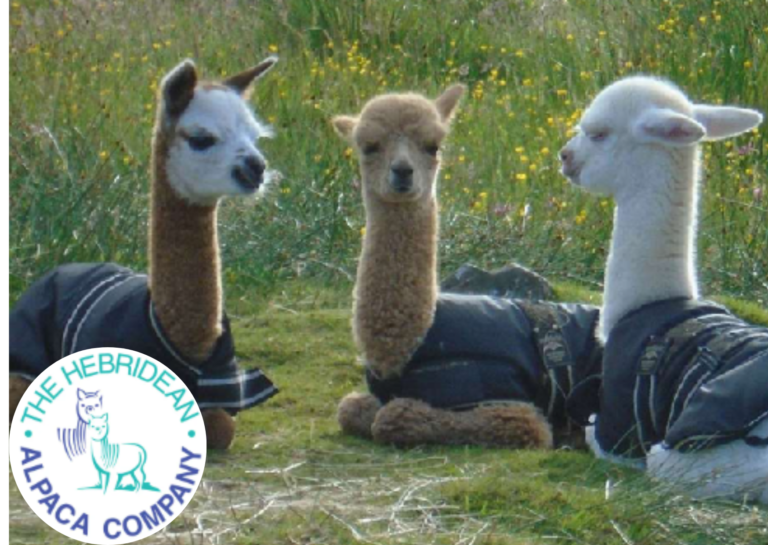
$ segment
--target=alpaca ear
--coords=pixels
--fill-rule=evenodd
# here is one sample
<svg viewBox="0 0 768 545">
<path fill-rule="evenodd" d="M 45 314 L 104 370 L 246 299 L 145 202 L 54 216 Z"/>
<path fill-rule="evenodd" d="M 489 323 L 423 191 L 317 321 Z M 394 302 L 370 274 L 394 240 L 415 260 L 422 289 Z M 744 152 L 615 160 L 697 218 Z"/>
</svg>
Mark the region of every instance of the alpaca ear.
<svg viewBox="0 0 768 545">
<path fill-rule="evenodd" d="M 78 398 L 79 401 L 85 399 L 85 393 L 82 389 L 78 388 L 77 390 Z"/>
<path fill-rule="evenodd" d="M 275 65 L 278 61 L 278 56 L 270 56 L 256 65 L 225 80 L 223 83 L 234 90 L 239 94 L 247 98 L 252 88 L 252 84 L 259 79 Z"/>
<path fill-rule="evenodd" d="M 636 123 L 634 129 L 635 136 L 641 141 L 646 142 L 658 143 L 669 146 L 676 147 L 688 146 L 697 143 L 705 137 L 706 131 L 704 127 L 694 119 L 685 115 L 666 108 L 655 108 L 645 112 Z"/>
<path fill-rule="evenodd" d="M 163 79 L 161 85 L 164 110 L 170 117 L 177 117 L 181 115 L 192 100 L 197 82 L 197 74 L 194 62 L 188 59 L 181 63 L 167 74 Z"/>
<path fill-rule="evenodd" d="M 694 118 L 703 125 L 706 131 L 705 140 L 718 140 L 735 136 L 750 130 L 759 125 L 763 119 L 762 113 L 754 110 L 728 106 L 695 105 L 694 110 Z"/>
<path fill-rule="evenodd" d="M 337 116 L 332 119 L 332 123 L 335 130 L 341 137 L 351 142 L 353 132 L 359 120 L 355 117 L 342 115 L 343 116 Z"/>
<path fill-rule="evenodd" d="M 435 105 L 443 121 L 449 121 L 461 97 L 466 90 L 466 86 L 462 84 L 455 84 L 444 91 L 435 101 Z"/>
</svg>

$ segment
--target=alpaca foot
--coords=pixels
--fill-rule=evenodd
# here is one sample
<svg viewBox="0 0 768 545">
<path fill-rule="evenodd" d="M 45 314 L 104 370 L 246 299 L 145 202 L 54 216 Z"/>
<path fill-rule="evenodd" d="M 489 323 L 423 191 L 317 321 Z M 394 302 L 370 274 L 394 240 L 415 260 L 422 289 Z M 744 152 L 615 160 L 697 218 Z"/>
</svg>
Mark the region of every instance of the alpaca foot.
<svg viewBox="0 0 768 545">
<path fill-rule="evenodd" d="M 402 446 L 412 446 L 424 444 L 499 446 L 515 448 L 552 448 L 552 434 L 550 426 L 543 416 L 533 405 L 526 403 L 513 403 L 497 406 L 479 407 L 473 410 L 461 412 L 436 409 L 420 401 L 408 399 L 398 399 L 387 404 L 380 410 L 372 427 L 374 441 Z"/>
<path fill-rule="evenodd" d="M 22 397 L 31 383 L 31 382 L 26 379 L 15 375 L 9 376 L 9 423 L 12 422 L 16 409 L 21 400 Z"/>
<path fill-rule="evenodd" d="M 223 409 L 217 408 L 211 409 L 203 409 L 202 414 L 206 431 L 207 445 L 208 449 L 225 450 L 229 448 L 234 438 L 236 425 L 233 417 Z"/>
<path fill-rule="evenodd" d="M 553 436 L 551 426 L 541 412 L 531 403 L 518 402 L 503 405 L 482 407 L 463 413 L 467 421 L 468 429 L 475 432 L 476 444 L 492 446 L 505 446 L 515 448 L 553 448 Z"/>
<path fill-rule="evenodd" d="M 442 443 L 447 444 L 459 444 L 451 439 L 458 439 L 459 435 L 455 426 L 456 422 L 444 410 L 436 409 L 421 401 L 411 399 L 401 398 L 389 402 L 378 412 L 371 428 L 374 441 L 385 444 L 391 444 L 407 447 L 428 444 Z"/>
<path fill-rule="evenodd" d="M 354 435 L 370 439 L 372 437 L 371 432 L 371 428 L 377 413 L 381 409 L 381 404 L 377 398 L 371 394 L 351 393 L 344 397 L 339 404 L 337 414 L 337 419 L 342 430 L 345 434 Z"/>
</svg>

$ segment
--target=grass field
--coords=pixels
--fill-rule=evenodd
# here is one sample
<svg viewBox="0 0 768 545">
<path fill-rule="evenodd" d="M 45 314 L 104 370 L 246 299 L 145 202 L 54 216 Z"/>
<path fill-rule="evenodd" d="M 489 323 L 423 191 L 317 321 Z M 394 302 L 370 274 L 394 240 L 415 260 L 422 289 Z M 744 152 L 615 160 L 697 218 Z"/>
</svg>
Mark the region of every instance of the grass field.
<svg viewBox="0 0 768 545">
<path fill-rule="evenodd" d="M 597 545 L 715 544 L 762 545 L 768 542 L 768 509 L 731 502 L 692 502 L 683 493 L 668 491 L 646 480 L 640 473 L 601 462 L 585 452 L 527 452 L 496 449 L 431 447 L 404 451 L 341 435 L 335 420 L 336 403 L 346 393 L 363 387 L 361 368 L 353 364 L 356 355 L 349 332 L 349 289 L 331 289 L 312 282 L 289 282 L 271 296 L 228 300 L 241 364 L 262 367 L 283 391 L 269 402 L 239 416 L 239 433 L 231 451 L 224 454 L 210 452 L 203 482 L 189 508 L 163 533 L 145 542 L 191 544 L 397 544 L 528 545 L 550 543 Z M 68 542 L 38 520 L 14 488 L 11 495 L 11 543 L 55 545 Z M 564 299 L 600 300 L 574 286 L 560 286 L 557 293 Z M 747 304 L 742 309 L 768 325 L 768 312 Z"/>
<path fill-rule="evenodd" d="M 323 543 L 600 544 L 768 544 L 768 510 L 723 501 L 698 503 L 649 483 L 638 473 L 599 462 L 583 452 L 515 452 L 466 448 L 391 449 L 340 436 L 333 417 L 340 396 L 363 385 L 349 330 L 349 294 L 363 223 L 354 156 L 328 125 L 332 114 L 356 112 L 364 100 L 386 90 L 415 89 L 434 95 L 451 82 L 461 81 L 471 87 L 446 148 L 440 195 L 442 207 L 441 267 L 448 273 L 467 260 L 488 268 L 517 260 L 558 281 L 562 298 L 585 300 L 599 290 L 611 226 L 612 203 L 575 191 L 558 175 L 556 155 L 588 100 L 604 85 L 625 74 L 644 72 L 670 77 L 699 101 L 738 103 L 768 111 L 768 0 L 719 1 L 585 0 L 456 0 L 405 2 L 393 0 L 149 1 L 24 0 L 10 2 L 10 99 L 11 301 L 44 270 L 68 261 L 112 261 L 145 269 L 149 139 L 159 78 L 183 57 L 194 57 L 204 74 L 223 77 L 276 52 L 282 63 L 259 85 L 253 101 L 259 114 L 276 128 L 277 137 L 263 146 L 272 166 L 284 174 L 280 186 L 260 205 L 225 202 L 220 217 L 228 301 L 242 363 L 263 367 L 284 391 L 267 404 L 242 415 L 233 452 L 212 455 L 193 505 L 155 543 Z M 768 321 L 768 127 L 732 141 L 707 145 L 698 258 L 705 294 L 721 296 L 751 320 Z M 64 542 L 39 522 L 11 490 L 12 543 Z"/>
</svg>

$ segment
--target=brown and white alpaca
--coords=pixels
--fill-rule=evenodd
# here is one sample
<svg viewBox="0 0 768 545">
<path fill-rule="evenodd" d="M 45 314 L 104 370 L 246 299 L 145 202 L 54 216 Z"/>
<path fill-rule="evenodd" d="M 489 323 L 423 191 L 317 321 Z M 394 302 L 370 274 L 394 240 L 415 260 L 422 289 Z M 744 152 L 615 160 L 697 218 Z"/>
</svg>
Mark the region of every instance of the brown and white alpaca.
<svg viewBox="0 0 768 545">
<path fill-rule="evenodd" d="M 448 131 L 451 118 L 465 88 L 455 84 L 434 101 L 417 94 L 395 94 L 379 96 L 367 103 L 358 117 L 340 116 L 332 120 L 336 131 L 354 145 L 360 157 L 363 199 L 366 213 L 366 227 L 354 293 L 353 333 L 369 372 L 381 380 L 399 375 L 432 326 L 438 297 L 437 261 L 438 229 L 438 207 L 436 191 L 440 146 Z M 514 403 L 493 407 L 481 407 L 461 412 L 438 409 L 416 399 L 396 399 L 383 406 L 374 395 L 351 393 L 340 402 L 337 418 L 344 432 L 388 443 L 411 445 L 430 443 L 445 444 L 483 444 L 525 446 L 549 446 L 552 440 L 548 424 L 530 403 Z"/>
<path fill-rule="evenodd" d="M 184 359 L 192 365 L 202 364 L 210 357 L 223 332 L 223 298 L 217 226 L 218 201 L 225 196 L 242 197 L 255 195 L 270 180 L 265 160 L 257 146 L 258 138 L 270 135 L 269 129 L 257 120 L 247 103 L 252 84 L 275 64 L 276 58 L 270 57 L 253 67 L 222 82 L 200 82 L 194 63 L 187 59 L 171 71 L 162 81 L 152 147 L 151 211 L 149 221 L 149 273 L 148 284 L 155 315 L 167 339 Z M 221 408 L 202 409 L 209 447 L 222 449 L 230 446 L 235 430 L 234 419 Z M 12 374 L 10 385 L 11 417 L 29 383 L 26 378 Z"/>
<path fill-rule="evenodd" d="M 223 297 L 217 226 L 217 205 L 221 197 L 254 195 L 267 180 L 265 160 L 257 146 L 258 138 L 271 135 L 268 129 L 258 122 L 245 101 L 253 83 L 276 63 L 276 57 L 271 57 L 221 83 L 198 82 L 194 63 L 186 61 L 169 73 L 163 81 L 161 104 L 153 137 L 149 284 L 155 310 L 166 334 L 182 354 L 193 361 L 206 361 L 222 332 Z M 203 411 L 209 445 L 215 448 L 227 448 L 234 437 L 234 421 L 222 408 Z"/>
</svg>

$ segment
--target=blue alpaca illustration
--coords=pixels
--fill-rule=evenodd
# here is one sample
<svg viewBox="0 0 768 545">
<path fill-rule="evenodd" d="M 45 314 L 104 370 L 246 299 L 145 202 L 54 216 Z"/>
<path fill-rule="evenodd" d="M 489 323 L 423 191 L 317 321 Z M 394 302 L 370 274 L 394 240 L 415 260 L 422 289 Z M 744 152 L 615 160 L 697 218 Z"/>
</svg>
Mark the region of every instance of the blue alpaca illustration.
<svg viewBox="0 0 768 545">
<path fill-rule="evenodd" d="M 108 412 L 101 416 L 92 415 L 88 427 L 89 436 L 91 440 L 91 452 L 92 460 L 101 477 L 101 489 L 106 494 L 107 490 L 114 491 L 122 477 L 129 475 L 134 479 L 134 492 L 140 491 L 145 484 L 146 478 L 144 467 L 146 460 L 146 451 L 141 445 L 134 443 L 110 443 L 108 437 L 109 431 Z"/>
<path fill-rule="evenodd" d="M 59 440 L 63 445 L 66 454 L 70 460 L 85 453 L 87 445 L 86 442 L 86 435 L 87 427 L 92 415 L 100 415 L 102 412 L 102 398 L 100 391 L 88 392 L 78 388 L 77 392 L 78 396 L 78 400 L 76 410 L 78 420 L 75 428 L 57 428 L 57 436 Z"/>
</svg>

